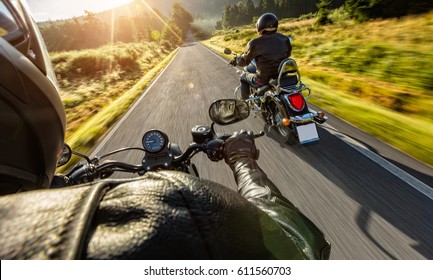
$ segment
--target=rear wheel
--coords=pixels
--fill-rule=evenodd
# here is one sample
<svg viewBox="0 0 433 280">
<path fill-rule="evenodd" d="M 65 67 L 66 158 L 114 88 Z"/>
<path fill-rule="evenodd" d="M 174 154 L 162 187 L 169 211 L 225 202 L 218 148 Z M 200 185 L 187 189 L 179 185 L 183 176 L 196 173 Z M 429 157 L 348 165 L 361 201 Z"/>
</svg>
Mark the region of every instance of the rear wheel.
<svg viewBox="0 0 433 280">
<path fill-rule="evenodd" d="M 291 124 L 288 126 L 283 125 L 283 121 L 282 121 L 284 118 L 289 119 L 288 115 L 282 103 L 276 102 L 275 105 L 274 113 L 276 124 L 275 129 L 282 139 L 282 140 L 290 145 L 295 145 L 298 141 L 294 128 L 295 127 Z"/>
</svg>

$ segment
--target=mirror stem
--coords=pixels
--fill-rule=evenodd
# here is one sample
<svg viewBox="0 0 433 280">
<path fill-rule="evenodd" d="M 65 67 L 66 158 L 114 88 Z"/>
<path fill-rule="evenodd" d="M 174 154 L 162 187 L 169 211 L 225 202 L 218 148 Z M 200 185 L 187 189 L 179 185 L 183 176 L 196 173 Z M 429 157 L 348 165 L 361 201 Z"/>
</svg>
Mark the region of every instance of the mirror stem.
<svg viewBox="0 0 433 280">
<path fill-rule="evenodd" d="M 83 158 L 90 164 L 92 163 L 90 159 L 90 158 L 85 155 L 75 151 L 72 151 L 72 153 L 78 156 Z"/>
<path fill-rule="evenodd" d="M 211 131 L 214 135 L 215 133 L 214 126 L 215 122 L 212 122 L 211 127 Z"/>
</svg>

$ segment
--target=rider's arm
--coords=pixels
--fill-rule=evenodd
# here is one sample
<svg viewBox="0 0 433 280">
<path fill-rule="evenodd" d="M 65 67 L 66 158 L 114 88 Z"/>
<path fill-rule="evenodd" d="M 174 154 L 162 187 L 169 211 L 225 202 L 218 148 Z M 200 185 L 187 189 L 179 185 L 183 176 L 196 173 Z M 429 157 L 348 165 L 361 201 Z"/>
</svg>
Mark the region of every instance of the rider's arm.
<svg viewBox="0 0 433 280">
<path fill-rule="evenodd" d="M 292 43 L 291 45 L 292 40 L 290 36 L 286 37 L 289 39 L 286 41 L 288 49 L 288 53 L 287 57 L 290 57 L 291 55 L 292 47 Z"/>
<path fill-rule="evenodd" d="M 243 54 L 237 57 L 237 65 L 240 66 L 246 66 L 254 59 L 256 55 L 254 51 L 254 43 L 252 39 L 248 44 L 247 47 L 247 51 Z"/>
<path fill-rule="evenodd" d="M 224 155 L 227 163 L 233 171 L 238 187 L 238 193 L 265 212 L 279 224 L 287 234 L 289 238 L 296 240 L 309 259 L 328 259 L 330 252 L 330 245 L 326 240 L 322 232 L 317 228 L 315 224 L 304 215 L 289 200 L 283 196 L 279 190 L 256 163 L 257 153 L 253 138 L 250 134 L 243 132 L 239 134 L 235 134 L 233 138 L 229 138 L 224 147 Z"/>
</svg>

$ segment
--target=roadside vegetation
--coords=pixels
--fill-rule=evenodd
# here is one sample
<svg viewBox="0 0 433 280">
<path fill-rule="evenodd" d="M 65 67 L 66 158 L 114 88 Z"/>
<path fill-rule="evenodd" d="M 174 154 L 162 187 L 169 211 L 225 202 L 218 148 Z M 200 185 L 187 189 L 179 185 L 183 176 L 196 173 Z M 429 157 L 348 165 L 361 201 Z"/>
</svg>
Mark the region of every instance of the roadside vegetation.
<svg viewBox="0 0 433 280">
<path fill-rule="evenodd" d="M 73 149 L 87 154 L 98 141 L 129 107 L 151 82 L 158 73 L 170 60 L 177 48 L 167 43 L 143 42 L 141 43 L 118 43 L 114 45 L 109 45 L 96 49 L 55 53 L 51 54 L 54 68 L 58 79 L 60 90 L 66 113 L 67 121 L 66 141 Z"/>
<path fill-rule="evenodd" d="M 175 49 L 169 45 L 153 43 L 119 43 L 112 46 L 108 45 L 97 49 L 56 53 L 52 53 L 52 60 L 61 91 L 62 99 L 65 107 L 67 118 L 67 140 L 87 121 L 99 113 L 102 109 L 116 100 L 127 92 L 148 73 L 155 68 Z M 122 108 L 114 108 L 113 114 Z M 89 145 L 95 144 L 92 140 Z"/>
<path fill-rule="evenodd" d="M 160 29 L 153 29 L 159 25 L 147 25 L 153 17 L 120 17 L 112 27 L 111 44 L 106 32 L 110 33 L 107 23 L 101 20 L 101 15 L 87 12 L 84 17 L 58 22 L 50 22 L 41 24 L 42 33 L 47 43 L 59 86 L 67 117 L 66 142 L 75 150 L 87 155 L 101 138 L 131 105 L 169 61 L 185 38 L 193 18 L 179 3 L 174 3 L 169 18 L 158 18 L 165 24 L 160 24 Z M 59 171 L 67 169 L 77 161 L 73 160 Z M 133 25 L 134 29 L 124 27 Z"/>
<path fill-rule="evenodd" d="M 304 82 L 311 87 L 313 94 L 309 102 L 319 106 L 428 164 L 433 165 L 433 113 L 431 109 L 433 105 L 433 36 L 433 12 L 415 16 L 408 16 L 397 19 L 371 20 L 360 23 L 349 18 L 343 7 L 330 12 L 327 17 L 332 24 L 319 25 L 315 14 L 306 15 L 301 19 L 286 19 L 281 21 L 279 30 L 284 34 L 289 35 L 293 38 L 293 46 L 292 57 L 297 60 Z M 211 38 L 203 42 L 221 53 L 225 46 L 237 53 L 245 52 L 246 44 L 257 35 L 252 24 L 245 26 L 216 31 Z"/>
</svg>

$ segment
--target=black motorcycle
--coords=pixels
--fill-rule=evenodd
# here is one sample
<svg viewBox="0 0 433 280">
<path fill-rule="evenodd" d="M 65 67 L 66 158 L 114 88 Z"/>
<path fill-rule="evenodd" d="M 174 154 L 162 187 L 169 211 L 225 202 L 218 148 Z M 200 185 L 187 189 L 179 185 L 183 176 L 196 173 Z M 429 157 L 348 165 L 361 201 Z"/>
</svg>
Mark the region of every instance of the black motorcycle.
<svg viewBox="0 0 433 280">
<path fill-rule="evenodd" d="M 243 101 L 232 99 L 215 100 L 209 108 L 209 113 L 210 117 L 213 122 L 210 126 L 202 125 L 198 125 L 192 128 L 191 132 L 193 141 L 183 153 L 178 145 L 169 141 L 168 135 L 159 130 L 153 129 L 146 132 L 142 139 L 143 148 L 139 147 L 127 147 L 113 151 L 101 156 L 96 156 L 91 159 L 85 155 L 72 150 L 66 143 L 62 155 L 57 165 L 58 167 L 67 163 L 73 154 L 85 159 L 85 161 L 77 164 L 66 175 L 56 175 L 54 180 L 57 185 L 66 186 L 90 182 L 99 179 L 104 179 L 109 177 L 115 172 L 124 172 L 135 173 L 142 175 L 149 171 L 166 170 L 175 170 L 199 176 L 197 169 L 191 162 L 191 158 L 199 152 L 203 152 L 207 154 L 208 158 L 213 161 L 218 161 L 223 159 L 223 152 L 225 140 L 231 136 L 227 134 L 220 135 L 215 132 L 214 128 L 214 124 L 225 125 L 235 123 L 247 118 L 249 116 L 250 110 L 247 103 Z M 141 164 L 135 165 L 123 162 L 111 160 L 101 161 L 114 154 L 130 150 L 137 150 L 145 153 L 144 154 Z M 261 132 L 254 137 L 264 136 L 264 132 Z"/>
<path fill-rule="evenodd" d="M 249 104 L 251 112 L 260 113 L 264 120 L 278 132 L 284 142 L 293 145 L 297 143 L 304 144 L 315 142 L 320 139 L 316 125 L 324 123 L 327 119 L 323 112 L 317 112 L 309 108 L 306 100 L 311 97 L 311 89 L 301 81 L 301 76 L 296 61 L 290 57 L 280 62 L 278 78 L 269 80 L 269 83 L 263 86 L 251 85 L 249 98 L 245 100 Z M 238 71 L 241 76 L 244 72 L 255 73 L 256 67 L 254 59 L 251 64 Z M 240 85 L 234 91 L 235 98 L 241 99 Z M 227 48 L 226 48 L 223 53 L 237 55 Z"/>
</svg>

